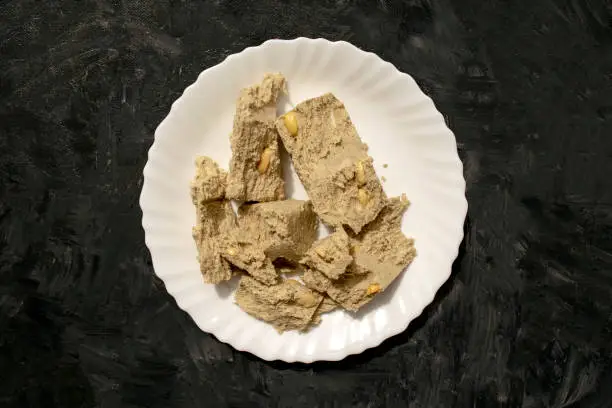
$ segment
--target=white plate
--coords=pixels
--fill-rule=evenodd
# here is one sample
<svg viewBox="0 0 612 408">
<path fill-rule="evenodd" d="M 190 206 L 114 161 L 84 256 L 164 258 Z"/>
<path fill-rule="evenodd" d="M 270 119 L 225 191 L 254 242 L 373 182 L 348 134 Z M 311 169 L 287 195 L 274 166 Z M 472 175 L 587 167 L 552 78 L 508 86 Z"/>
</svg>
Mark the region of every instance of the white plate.
<svg viewBox="0 0 612 408">
<path fill-rule="evenodd" d="M 143 213 L 143 224 L 155 271 L 179 306 L 189 314 L 200 328 L 239 350 L 247 351 L 267 360 L 312 362 L 318 360 L 337 360 L 378 345 L 385 339 L 403 331 L 433 299 L 436 292 L 448 278 L 463 235 L 463 224 L 467 209 L 462 164 L 458 157 L 455 138 L 432 102 L 419 88 L 414 80 L 374 54 L 363 51 L 348 43 L 299 38 L 291 41 L 271 40 L 257 47 L 249 48 L 204 71 L 173 105 L 168 115 L 158 127 L 144 172 L 144 181 L 140 202 Z M 418 255 L 415 261 L 392 286 L 356 315 L 339 311 L 324 316 L 322 324 L 306 334 L 290 332 L 280 335 L 270 326 L 247 315 L 233 303 L 232 284 L 217 286 L 203 284 L 196 258 L 196 249 L 191 236 L 191 228 L 195 221 L 195 212 L 189 196 L 189 182 L 194 173 L 193 161 L 196 155 L 209 155 L 227 170 L 231 152 L 229 141 L 236 100 L 240 89 L 260 81 L 265 72 L 282 72 L 288 80 L 290 101 L 294 104 L 330 91 L 343 101 L 362 139 L 369 145 L 378 175 L 386 178 L 384 189 L 390 197 L 406 193 L 412 202 L 401 227 L 406 235 L 415 238 Z M 308 197 L 292 169 L 287 193 L 291 198 L 304 199 Z"/>
</svg>

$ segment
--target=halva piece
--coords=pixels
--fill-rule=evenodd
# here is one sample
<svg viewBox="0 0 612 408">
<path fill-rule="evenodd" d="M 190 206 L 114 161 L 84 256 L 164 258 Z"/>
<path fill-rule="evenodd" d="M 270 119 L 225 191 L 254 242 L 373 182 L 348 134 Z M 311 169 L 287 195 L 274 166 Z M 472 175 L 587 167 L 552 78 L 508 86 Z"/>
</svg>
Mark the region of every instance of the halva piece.
<svg viewBox="0 0 612 408">
<path fill-rule="evenodd" d="M 198 257 L 200 265 L 200 269 L 205 283 L 217 284 L 231 279 L 232 275 L 231 265 L 224 259 L 220 255 L 221 248 L 215 240 L 211 239 L 206 239 L 201 241 L 198 247 Z"/>
<path fill-rule="evenodd" d="M 232 272 L 230 264 L 220 256 L 222 248 L 219 243 L 220 238 L 236 227 L 236 216 L 228 201 L 222 201 L 224 194 L 226 179 L 226 174 L 212 159 L 203 156 L 196 159 L 196 174 L 191 183 L 191 196 L 196 209 L 196 224 L 192 229 L 192 234 L 198 253 L 198 258 L 202 275 L 205 282 L 216 284 L 231 278 Z"/>
<path fill-rule="evenodd" d="M 297 105 L 295 109 L 277 119 L 276 126 L 284 145 L 291 157 L 297 173 L 313 203 L 315 211 L 324 222 L 335 227 L 348 226 L 356 233 L 375 218 L 385 204 L 386 196 L 373 168 L 372 159 L 368 156 L 366 144 L 361 141 L 345 107 L 333 94 L 328 93 L 319 97 L 307 100 Z"/>
<path fill-rule="evenodd" d="M 205 282 L 216 284 L 230 279 L 232 275 L 232 271 L 229 263 L 220 256 L 222 249 L 220 243 L 220 239 L 236 227 L 236 222 L 235 215 L 228 201 L 219 201 L 201 202 L 198 198 L 197 209 L 197 218 L 196 225 L 192 228 L 192 233 L 198 252 L 198 259 L 200 263 L 200 269 Z"/>
<path fill-rule="evenodd" d="M 240 229 L 251 237 L 253 241 L 259 243 L 267 256 L 272 260 L 280 258 L 295 262 L 299 261 L 310 247 L 317 237 L 317 231 L 318 221 L 311 202 L 299 200 L 285 200 L 280 201 L 243 205 L 238 210 Z"/>
<path fill-rule="evenodd" d="M 244 270 L 256 279 L 267 285 L 275 284 L 278 280 L 278 272 L 271 262 L 280 258 L 295 262 L 299 261 L 316 238 L 317 228 L 317 220 L 310 202 L 297 200 L 279 201 L 242 205 L 239 209 L 238 227 L 224 239 L 224 246 L 223 257 L 239 268 Z"/>
<path fill-rule="evenodd" d="M 375 220 L 364 228 L 362 232 L 351 239 L 355 243 L 354 260 L 346 276 L 334 281 L 330 279 L 320 272 L 308 268 L 303 277 L 303 282 L 309 287 L 327 295 L 346 309 L 354 311 L 370 301 L 374 295 L 385 290 L 390 284 L 416 256 L 416 252 L 413 240 L 405 237 L 401 231 L 401 218 L 409 202 L 403 197 L 390 199 L 387 204 Z"/>
<path fill-rule="evenodd" d="M 316 314 L 320 314 L 319 315 L 323 314 L 328 313 L 337 309 L 340 306 L 334 301 L 325 295 L 322 301 L 317 309 Z"/>
<path fill-rule="evenodd" d="M 229 234 L 223 237 L 221 244 L 222 248 L 222 257 L 229 262 L 238 268 L 245 271 L 254 278 L 267 285 L 275 285 L 278 281 L 278 274 L 271 260 L 265 254 L 257 243 L 253 242 L 249 236 L 242 233 L 240 229 L 236 228 Z"/>
<path fill-rule="evenodd" d="M 342 227 L 339 227 L 334 233 L 327 237 L 315 242 L 300 262 L 305 265 L 322 273 L 329 278 L 335 280 L 342 276 L 353 259 L 350 253 L 350 246 L 349 237 Z"/>
<path fill-rule="evenodd" d="M 321 316 L 332 311 L 336 310 L 340 306 L 338 304 L 328 297 L 324 295 L 323 299 L 316 310 L 310 323 L 308 326 L 313 327 L 321 323 Z"/>
<path fill-rule="evenodd" d="M 191 194 L 193 202 L 196 206 L 200 203 L 216 200 L 221 200 L 224 198 L 226 185 L 227 173 L 218 166 L 211 158 L 204 156 L 198 156 L 195 162 L 196 170 L 196 174 L 191 183 Z"/>
<path fill-rule="evenodd" d="M 286 92 L 285 78 L 280 74 L 266 74 L 262 83 L 243 89 L 238 98 L 231 137 L 232 157 L 230 163 L 226 194 L 229 199 L 250 202 L 281 200 L 285 198 L 284 187 L 284 182 L 281 176 L 281 164 L 279 156 L 278 134 L 274 126 L 277 99 L 281 93 Z"/>
<path fill-rule="evenodd" d="M 274 326 L 277 331 L 282 332 L 290 330 L 306 330 L 323 298 L 320 294 L 314 292 L 295 280 L 287 279 L 274 286 L 267 286 L 248 276 L 242 276 L 235 297 L 236 304 L 249 314 Z"/>
<path fill-rule="evenodd" d="M 416 256 L 416 250 L 414 246 L 414 240 L 406 237 L 401 230 L 401 223 L 403 215 L 410 204 L 406 196 L 390 198 L 385 207 L 374 221 L 365 227 L 363 231 L 351 239 L 353 248 L 354 261 L 349 268 L 349 273 L 360 274 L 375 272 L 381 268 L 386 268 L 395 271 L 399 274 Z"/>
</svg>

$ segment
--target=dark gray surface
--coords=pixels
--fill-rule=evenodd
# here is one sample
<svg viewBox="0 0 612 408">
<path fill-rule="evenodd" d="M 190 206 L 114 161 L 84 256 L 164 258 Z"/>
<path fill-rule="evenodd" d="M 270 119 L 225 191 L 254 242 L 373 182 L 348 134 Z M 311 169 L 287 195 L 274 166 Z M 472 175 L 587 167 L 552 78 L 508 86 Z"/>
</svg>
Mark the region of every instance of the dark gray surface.
<svg viewBox="0 0 612 408">
<path fill-rule="evenodd" d="M 296 407 L 484 407 L 610 407 L 612 392 L 612 8 L 603 0 L 481 1 L 471 0 L 355 1 L 349 0 L 306 2 L 277 1 L 51 1 L 0 1 L 0 407 L 246 407 L 263 406 Z M 404 333 L 385 342 L 381 347 L 338 363 L 320 363 L 309 366 L 265 362 L 237 351 L 200 332 L 155 278 L 144 242 L 137 200 L 142 181 L 141 174 L 154 131 L 174 101 L 199 73 L 231 54 L 270 38 L 290 38 L 298 36 L 345 39 L 394 63 L 401 70 L 411 74 L 437 104 L 457 136 L 468 186 L 469 211 L 466 239 L 452 277 L 431 307 Z"/>
</svg>

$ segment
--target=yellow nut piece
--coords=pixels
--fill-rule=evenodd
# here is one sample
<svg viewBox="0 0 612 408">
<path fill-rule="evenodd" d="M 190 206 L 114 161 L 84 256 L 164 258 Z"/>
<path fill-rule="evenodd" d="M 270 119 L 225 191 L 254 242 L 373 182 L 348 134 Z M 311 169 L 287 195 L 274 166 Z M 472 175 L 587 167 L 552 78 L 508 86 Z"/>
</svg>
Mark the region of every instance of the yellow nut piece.
<svg viewBox="0 0 612 408">
<path fill-rule="evenodd" d="M 261 155 L 261 157 L 257 167 L 258 172 L 261 174 L 265 173 L 269 166 L 270 162 L 273 152 L 271 148 L 265 148 Z"/>
<path fill-rule="evenodd" d="M 316 305 L 317 301 L 317 300 L 312 294 L 305 292 L 301 292 L 303 293 L 297 293 L 296 295 L 295 302 L 305 307 L 312 307 Z"/>
<path fill-rule="evenodd" d="M 364 189 L 360 188 L 358 191 L 358 197 L 359 203 L 363 206 L 367 205 L 367 202 L 368 204 L 370 198 L 368 192 Z"/>
<path fill-rule="evenodd" d="M 366 292 L 366 295 L 370 296 L 375 294 L 381 291 L 381 287 L 379 284 L 375 283 L 369 285 Z"/>
<path fill-rule="evenodd" d="M 317 300 L 313 294 L 306 291 L 298 290 L 297 287 L 294 293 L 294 301 L 299 304 L 305 307 L 311 307 L 316 305 Z M 288 284 L 298 287 L 304 287 L 301 283 L 296 280 L 292 279 L 287 279 L 285 282 Z"/>
<path fill-rule="evenodd" d="M 291 111 L 284 115 L 284 124 L 287 129 L 292 136 L 296 136 L 298 131 L 298 125 L 297 118 L 295 112 Z"/>
<path fill-rule="evenodd" d="M 362 161 L 360 161 L 356 163 L 355 168 L 356 180 L 359 186 L 363 186 L 365 184 L 366 180 L 364 166 Z"/>
<path fill-rule="evenodd" d="M 228 248 L 227 250 L 227 254 L 231 256 L 235 256 L 237 254 L 237 250 L 234 248 Z"/>
</svg>

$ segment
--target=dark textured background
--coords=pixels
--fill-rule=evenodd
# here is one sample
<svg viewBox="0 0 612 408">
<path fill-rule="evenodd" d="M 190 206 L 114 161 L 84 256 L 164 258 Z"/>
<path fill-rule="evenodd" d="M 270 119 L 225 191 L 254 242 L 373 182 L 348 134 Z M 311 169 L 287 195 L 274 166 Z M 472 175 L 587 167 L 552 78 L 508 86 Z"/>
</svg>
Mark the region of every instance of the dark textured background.
<svg viewBox="0 0 612 408">
<path fill-rule="evenodd" d="M 4 0 L 0 2 L 0 407 L 383 407 L 612 407 L 612 6 L 604 0 L 400 0 L 255 1 L 105 0 L 64 1 Z M 311 366 L 269 363 L 236 351 L 198 330 L 154 276 L 140 225 L 139 194 L 142 170 L 154 131 L 174 101 L 202 70 L 247 47 L 271 39 L 298 36 L 345 39 L 394 63 L 400 70 L 410 73 L 437 104 L 457 136 L 468 186 L 469 211 L 465 242 L 452 277 L 431 307 L 404 333 L 367 352 L 338 363 L 318 363 Z"/>
</svg>

